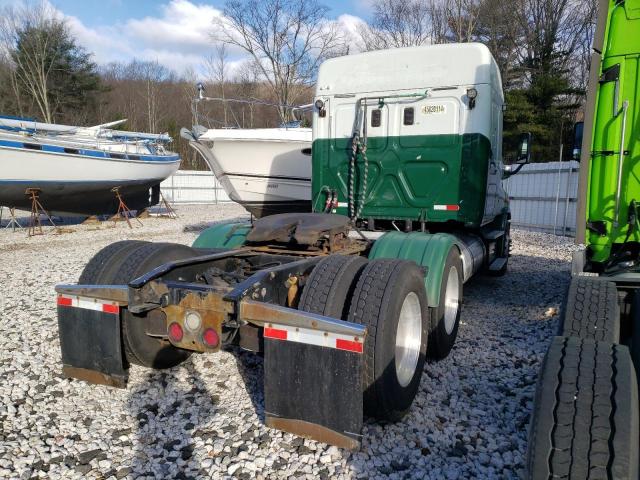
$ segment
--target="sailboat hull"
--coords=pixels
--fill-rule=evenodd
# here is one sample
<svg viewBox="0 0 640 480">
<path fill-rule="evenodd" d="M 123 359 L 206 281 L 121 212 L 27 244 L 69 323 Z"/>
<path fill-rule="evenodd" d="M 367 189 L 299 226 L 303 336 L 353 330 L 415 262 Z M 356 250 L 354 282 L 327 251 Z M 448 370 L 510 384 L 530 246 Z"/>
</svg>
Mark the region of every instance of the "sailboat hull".
<svg viewBox="0 0 640 480">
<path fill-rule="evenodd" d="M 119 203 L 112 189 L 117 186 L 128 207 L 133 210 L 139 210 L 158 203 L 159 184 L 177 170 L 181 159 L 176 155 L 148 155 L 108 152 L 96 150 L 74 148 L 72 154 L 69 147 L 33 141 L 29 138 L 30 143 L 16 141 L 15 135 L 0 136 L 0 206 L 31 209 L 31 199 L 26 193 L 27 189 L 39 189 L 39 201 L 46 210 L 53 213 L 87 215 L 116 213 Z"/>
</svg>

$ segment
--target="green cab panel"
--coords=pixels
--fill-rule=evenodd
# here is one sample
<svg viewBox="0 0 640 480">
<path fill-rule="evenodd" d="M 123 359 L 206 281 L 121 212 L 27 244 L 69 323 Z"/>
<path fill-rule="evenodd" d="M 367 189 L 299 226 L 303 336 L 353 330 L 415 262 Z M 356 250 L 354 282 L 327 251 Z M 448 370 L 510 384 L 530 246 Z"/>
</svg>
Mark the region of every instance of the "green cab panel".
<svg viewBox="0 0 640 480">
<path fill-rule="evenodd" d="M 481 134 L 371 137 L 367 144 L 368 172 L 361 218 L 438 222 L 457 221 L 469 227 L 478 227 L 485 223 L 488 172 L 492 153 L 490 140 Z M 327 190 L 337 190 L 339 206 L 334 213 L 349 215 L 348 204 L 351 150 L 351 138 L 316 139 L 313 144 L 313 169 L 312 188 L 313 210 L 320 213 L 325 209 Z M 364 159 L 358 154 L 354 186 L 356 206 L 361 201 L 364 179 Z"/>
<path fill-rule="evenodd" d="M 415 263 L 428 269 L 425 279 L 425 285 L 429 307 L 437 307 L 439 303 L 443 272 L 447 256 L 452 248 L 458 248 L 456 239 L 453 235 L 442 233 L 431 234 L 419 232 L 405 233 L 395 231 L 385 234 L 376 241 L 368 257 L 370 259 L 401 259 L 414 261 Z"/>
<path fill-rule="evenodd" d="M 232 249 L 240 247 L 244 244 L 247 236 L 252 227 L 250 224 L 240 223 L 223 223 L 208 228 L 202 232 L 194 242 L 192 248 L 221 248 Z"/>
<path fill-rule="evenodd" d="M 640 229 L 636 224 L 630 231 L 628 223 L 632 202 L 640 202 L 640 143 L 638 139 L 640 124 L 640 10 L 640 0 L 630 0 L 619 2 L 611 0 L 608 9 L 598 21 L 606 23 L 599 82 L 591 82 L 589 95 L 596 99 L 588 107 L 594 114 L 591 149 L 583 152 L 588 158 L 583 157 L 582 165 L 589 168 L 586 192 L 586 217 L 577 220 L 587 223 L 586 242 L 591 260 L 598 263 L 607 262 L 616 246 L 628 241 L 640 242 Z M 616 213 L 616 200 L 618 193 L 618 170 L 621 164 L 621 175 L 619 208 Z M 629 103 L 625 114 L 625 102 Z"/>
</svg>

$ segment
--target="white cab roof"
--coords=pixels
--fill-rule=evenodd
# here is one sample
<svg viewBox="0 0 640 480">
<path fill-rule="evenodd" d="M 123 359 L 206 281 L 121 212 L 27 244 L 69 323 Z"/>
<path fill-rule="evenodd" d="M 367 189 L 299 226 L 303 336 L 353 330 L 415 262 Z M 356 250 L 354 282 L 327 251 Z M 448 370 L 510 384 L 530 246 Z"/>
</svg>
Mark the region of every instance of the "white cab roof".
<svg viewBox="0 0 640 480">
<path fill-rule="evenodd" d="M 493 85 L 498 91 L 502 91 L 501 79 L 498 67 L 488 48 L 481 43 L 465 43 L 422 46 L 374 51 L 329 59 L 322 64 L 319 71 L 316 96 L 328 95 L 359 94 L 370 92 L 413 90 L 419 89 L 487 84 Z"/>
</svg>

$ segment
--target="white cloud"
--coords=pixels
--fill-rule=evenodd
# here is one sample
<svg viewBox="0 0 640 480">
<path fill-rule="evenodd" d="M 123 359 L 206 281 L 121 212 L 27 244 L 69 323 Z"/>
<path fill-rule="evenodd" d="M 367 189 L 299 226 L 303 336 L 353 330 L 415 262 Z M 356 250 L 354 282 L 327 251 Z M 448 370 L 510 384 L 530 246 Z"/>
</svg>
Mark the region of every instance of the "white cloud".
<svg viewBox="0 0 640 480">
<path fill-rule="evenodd" d="M 361 36 L 359 32 L 360 28 L 367 23 L 362 18 L 348 14 L 342 14 L 336 20 L 343 32 L 349 45 L 349 51 L 353 53 L 360 51 L 362 47 Z"/>
<path fill-rule="evenodd" d="M 220 16 L 222 12 L 208 5 L 196 4 L 187 0 L 172 0 L 163 6 L 159 17 L 148 16 L 141 19 L 130 19 L 124 22 L 90 28 L 76 17 L 65 15 L 71 30 L 80 44 L 94 55 L 94 60 L 101 65 L 114 61 L 128 61 L 134 58 L 151 61 L 156 61 L 179 73 L 188 68 L 200 70 L 203 59 L 213 51 L 214 45 L 210 36 L 214 18 Z"/>
<path fill-rule="evenodd" d="M 223 17 L 222 11 L 209 5 L 200 4 L 187 0 L 171 0 L 162 6 L 160 15 L 128 20 L 119 23 L 89 28 L 77 17 L 62 14 L 67 20 L 71 31 L 81 45 L 94 55 L 94 60 L 99 64 L 106 64 L 113 61 L 128 62 L 134 58 L 150 61 L 156 61 L 178 73 L 190 68 L 203 75 L 205 59 L 215 53 L 215 42 L 211 35 L 214 29 L 214 19 Z M 342 14 L 335 21 L 348 37 L 352 52 L 357 50 L 358 26 L 365 21 L 353 15 Z M 247 56 L 237 47 L 228 47 L 230 72 L 235 70 Z"/>
</svg>

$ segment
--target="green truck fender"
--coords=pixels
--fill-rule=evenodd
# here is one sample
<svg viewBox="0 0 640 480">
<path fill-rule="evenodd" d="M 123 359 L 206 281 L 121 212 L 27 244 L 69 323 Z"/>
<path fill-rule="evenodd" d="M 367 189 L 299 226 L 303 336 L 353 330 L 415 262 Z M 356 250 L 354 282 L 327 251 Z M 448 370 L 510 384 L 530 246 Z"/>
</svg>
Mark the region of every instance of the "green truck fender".
<svg viewBox="0 0 640 480">
<path fill-rule="evenodd" d="M 457 238 L 453 235 L 442 233 L 431 234 L 419 232 L 408 233 L 396 232 L 390 232 L 385 234 L 376 241 L 368 257 L 370 259 L 386 258 L 411 260 L 419 265 L 427 268 L 427 273 L 425 279 L 425 285 L 429 307 L 437 307 L 439 303 L 443 271 L 445 262 L 451 248 L 460 249 Z"/>
<path fill-rule="evenodd" d="M 252 227 L 250 224 L 242 223 L 225 223 L 218 224 L 208 228 L 201 233 L 194 242 L 192 248 L 221 248 L 232 249 L 240 247 L 244 244 L 247 236 Z"/>
</svg>

